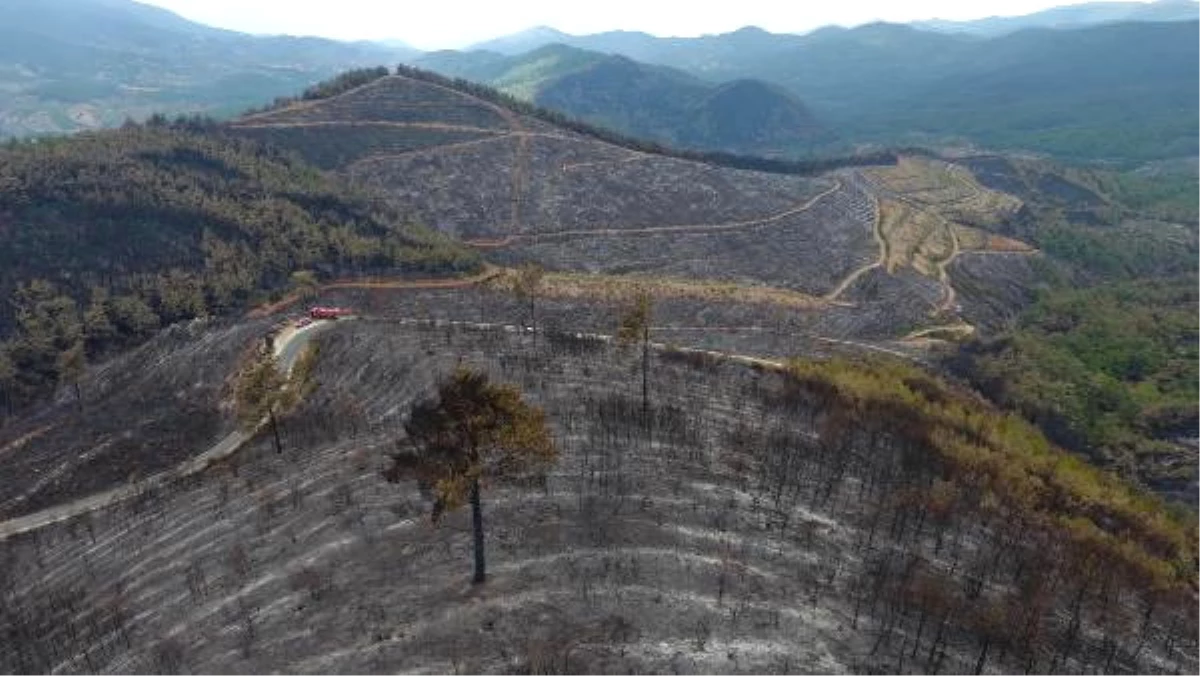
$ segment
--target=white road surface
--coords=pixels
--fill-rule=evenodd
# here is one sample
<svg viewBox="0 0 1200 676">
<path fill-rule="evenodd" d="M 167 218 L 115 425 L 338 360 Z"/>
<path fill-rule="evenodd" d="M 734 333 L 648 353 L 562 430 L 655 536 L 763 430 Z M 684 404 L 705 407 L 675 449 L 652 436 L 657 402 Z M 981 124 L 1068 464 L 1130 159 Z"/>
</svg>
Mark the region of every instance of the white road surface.
<svg viewBox="0 0 1200 676">
<path fill-rule="evenodd" d="M 252 437 L 253 433 L 237 429 L 218 441 L 202 453 L 175 467 L 158 473 L 139 481 L 0 523 L 0 541 L 16 535 L 34 530 L 88 513 L 131 498 L 146 490 L 163 484 L 172 479 L 196 473 L 209 466 L 213 462 L 231 455 Z M 276 337 L 274 353 L 284 371 L 289 372 L 313 335 L 332 322 L 318 321 L 298 329 L 288 328 Z"/>
</svg>

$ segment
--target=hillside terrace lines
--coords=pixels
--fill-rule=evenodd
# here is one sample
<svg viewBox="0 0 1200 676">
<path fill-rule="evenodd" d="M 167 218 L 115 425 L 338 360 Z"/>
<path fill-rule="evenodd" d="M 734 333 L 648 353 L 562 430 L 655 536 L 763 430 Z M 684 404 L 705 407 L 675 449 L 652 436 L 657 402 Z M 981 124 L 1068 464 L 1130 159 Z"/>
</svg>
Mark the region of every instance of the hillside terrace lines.
<svg viewBox="0 0 1200 676">
<path fill-rule="evenodd" d="M 492 129 L 515 128 L 511 121 L 513 112 L 470 95 L 430 83 L 419 83 L 402 76 L 390 75 L 327 98 L 298 102 L 282 108 L 241 118 L 240 123 L 287 122 L 352 119 L 366 121 L 445 121 L 459 118 L 473 121 Z"/>
<path fill-rule="evenodd" d="M 933 314 L 956 313 L 958 309 L 957 297 L 948 268 L 961 255 L 969 253 L 1002 252 L 1032 253 L 1037 251 L 1023 243 L 989 234 L 958 222 L 963 209 L 986 219 L 995 217 L 996 209 L 1007 210 L 1013 206 L 1010 196 L 983 190 L 972 180 L 966 169 L 949 162 L 934 162 L 917 158 L 903 158 L 896 167 L 878 168 L 861 172 L 864 179 L 871 185 L 879 216 L 877 233 L 882 253 L 879 265 L 891 272 L 900 266 L 911 267 L 919 273 L 934 278 L 942 288 L 941 298 L 934 304 Z M 965 246 L 960 235 L 969 236 L 970 246 Z"/>
<path fill-rule="evenodd" d="M 312 99 L 310 100 L 301 100 L 288 104 L 285 108 L 268 110 L 241 116 L 237 121 L 242 122 L 264 118 L 269 118 L 273 116 L 277 116 L 284 111 L 293 111 L 304 110 L 319 106 L 330 99 Z M 340 93 L 336 96 L 341 96 L 360 91 L 378 84 L 379 80 L 374 80 Z"/>
<path fill-rule="evenodd" d="M 878 197 L 870 191 L 864 191 L 869 197 L 872 207 L 873 218 L 872 235 L 879 249 L 879 255 L 877 260 L 862 266 L 843 279 L 839 284 L 823 296 L 824 300 L 828 302 L 836 301 L 842 294 L 862 276 L 874 269 L 886 266 L 889 255 L 889 245 L 881 230 L 881 212 Z"/>
<path fill-rule="evenodd" d="M 484 138 L 472 139 L 405 150 L 395 151 L 376 152 L 354 160 L 345 166 L 344 171 L 351 174 L 357 169 L 363 165 L 371 163 L 385 162 L 404 157 L 445 154 L 469 150 L 477 146 L 507 140 L 514 136 L 510 131 L 495 132 Z"/>
<path fill-rule="evenodd" d="M 171 480 L 205 471 L 223 459 L 238 452 L 254 435 L 236 429 L 203 453 L 171 469 L 132 483 L 29 514 L 0 522 L 0 542 L 10 537 L 76 518 L 134 498 Z M 648 345 L 652 351 L 703 356 L 751 367 L 779 370 L 787 368 L 787 361 L 748 354 L 675 345 L 651 340 Z M 453 327 L 470 330 L 494 331 L 498 329 L 511 334 L 526 333 L 525 327 L 505 323 L 431 320 L 410 318 L 368 319 L 368 321 L 407 326 Z M 808 334 L 797 334 L 811 340 L 883 354 L 909 361 L 917 361 L 913 354 L 866 342 Z M 282 335 L 285 341 L 308 340 L 318 331 L 333 324 L 323 321 Z M 612 343 L 616 338 L 610 334 L 577 332 L 575 338 Z M 429 288 L 413 286 L 413 282 L 381 282 L 375 288 Z M 654 331 L 688 330 L 692 327 L 660 327 Z M 362 282 L 344 283 L 344 288 L 362 288 Z M 285 351 L 278 343 L 273 350 L 277 355 Z M 756 327 L 742 327 L 742 330 L 751 330 Z M 454 280 L 463 283 L 471 280 Z"/>
<path fill-rule="evenodd" d="M 464 605 L 457 576 L 459 519 L 434 532 L 423 515 L 392 513 L 414 492 L 406 487 L 383 486 L 371 468 L 348 480 L 367 523 L 358 528 L 329 513 L 328 496 L 343 478 L 344 456 L 323 450 L 300 454 L 290 475 L 262 472 L 252 489 L 234 481 L 232 501 L 217 513 L 216 481 L 182 496 L 172 496 L 167 519 L 150 513 L 156 527 L 145 529 L 116 511 L 95 520 L 96 538 L 114 556 L 137 549 L 138 564 L 118 571 L 138 628 L 161 627 L 150 639 L 199 636 L 189 647 L 221 662 L 192 663 L 197 670 L 237 670 L 224 652 L 235 628 L 224 629 L 243 600 L 254 609 L 254 625 L 262 635 L 261 649 L 281 656 L 276 669 L 369 670 L 367 659 L 382 646 L 392 645 L 402 654 L 419 655 L 464 613 L 472 620 L 546 604 L 571 608 L 574 581 L 586 575 L 562 576 L 561 571 L 632 565 L 642 572 L 635 579 L 599 578 L 598 585 L 649 606 L 665 593 L 675 611 L 701 612 L 718 617 L 739 602 L 746 616 L 778 611 L 785 623 L 815 609 L 799 606 L 799 594 L 756 594 L 750 590 L 798 584 L 800 568 L 809 572 L 815 549 L 781 537 L 760 544 L 757 530 L 740 539 L 743 521 L 752 511 L 749 493 L 730 511 L 737 524 L 712 528 L 709 515 L 720 514 L 728 491 L 722 477 L 687 476 L 677 497 L 659 486 L 635 487 L 621 496 L 630 505 L 639 505 L 644 494 L 655 504 L 646 514 L 624 514 L 613 524 L 629 537 L 606 547 L 570 535 L 564 546 L 529 544 L 524 533 L 507 528 L 543 505 L 558 507 L 566 518 L 551 519 L 555 532 L 575 533 L 573 477 L 554 479 L 554 490 L 544 497 L 497 491 L 488 494 L 487 509 L 495 518 L 489 534 L 494 578 Z M 286 643 L 307 638 L 292 631 L 301 607 L 314 609 L 301 615 L 306 626 L 327 626 L 340 608 L 353 608 L 362 594 L 378 582 L 386 560 L 397 560 L 412 587 L 387 592 L 388 622 L 404 632 L 387 631 L 372 640 L 373 631 L 321 639 L 320 647 L 289 650 Z M 325 474 L 320 491 L 306 492 L 303 505 L 279 508 L 273 517 L 263 516 L 273 496 L 285 496 L 291 477 Z M 47 556 L 57 580 L 72 580 L 60 571 L 80 571 L 81 560 L 105 561 L 84 536 L 74 543 L 89 552 L 86 559 L 57 548 Z M 297 572 L 333 571 L 336 598 L 319 602 L 295 584 Z M 254 566 L 244 578 L 225 577 L 223 565 L 234 542 L 245 549 Z M 140 671 L 151 645 L 120 651 L 105 670 Z M 660 640 L 683 641 L 676 631 L 661 635 L 644 628 L 645 636 L 628 642 L 630 650 L 648 650 Z M 206 572 L 209 591 L 191 598 L 185 582 L 193 569 Z M 428 657 L 402 658 L 384 670 L 432 668 Z M 839 606 L 823 606 L 823 626 L 834 627 L 844 616 Z M 731 576 L 723 598 L 709 582 L 724 570 Z M 661 522 L 654 514 L 668 514 L 676 508 L 693 516 Z M 739 642 L 737 632 L 729 638 L 714 636 L 713 645 Z M 794 654 L 791 638 L 777 647 L 781 654 Z M 62 671 L 83 667 L 81 661 L 57 664 Z M 702 481 L 720 481 L 715 492 L 698 485 Z M 660 464 L 651 464 L 647 476 L 661 476 Z M 795 635 L 796 629 L 785 624 L 781 636 Z M 412 612 L 396 610 L 411 598 Z M 570 451 L 564 460 L 578 460 L 582 454 Z M 580 476 L 599 465 L 580 466 Z M 367 529 L 384 533 L 368 540 Z M 346 578 L 360 581 L 347 589 Z"/>
<path fill-rule="evenodd" d="M 465 240 L 466 244 L 475 248 L 486 249 L 504 248 L 520 242 L 528 241 L 537 242 L 549 240 L 595 237 L 617 237 L 631 235 L 699 234 L 749 229 L 758 226 L 773 224 L 786 218 L 809 210 L 820 201 L 843 188 L 843 183 L 839 178 L 834 185 L 812 198 L 794 207 L 763 217 L 730 222 L 641 227 L 614 227 L 552 231 L 509 235 L 503 238 Z"/>
<path fill-rule="evenodd" d="M 527 131 L 514 132 L 508 130 L 482 129 L 477 133 L 485 133 L 488 137 L 447 143 L 435 144 L 424 147 L 395 151 L 376 152 L 354 160 L 345 166 L 345 170 L 351 172 L 359 165 L 421 155 L 432 155 L 467 150 L 475 146 L 516 138 L 520 140 L 539 138 L 573 141 L 578 139 L 565 135 L 545 132 Z M 454 129 L 441 129 L 429 127 L 433 131 L 462 131 L 470 134 L 473 128 L 461 127 Z M 397 124 L 401 125 L 405 123 L 378 123 L 382 124 Z M 359 124 L 376 124 L 374 123 L 355 123 Z"/>
</svg>

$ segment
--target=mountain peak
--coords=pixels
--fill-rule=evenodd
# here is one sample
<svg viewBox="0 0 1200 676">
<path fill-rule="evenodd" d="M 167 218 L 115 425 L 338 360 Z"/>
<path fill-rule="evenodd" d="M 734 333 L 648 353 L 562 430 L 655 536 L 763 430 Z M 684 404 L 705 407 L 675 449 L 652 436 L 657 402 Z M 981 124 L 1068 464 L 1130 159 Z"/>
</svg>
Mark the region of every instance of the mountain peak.
<svg viewBox="0 0 1200 676">
<path fill-rule="evenodd" d="M 549 26 L 539 25 L 512 34 L 474 44 L 465 49 L 473 51 L 478 50 L 492 51 L 508 55 L 514 55 L 530 51 L 546 45 L 570 40 L 573 36 Z"/>
</svg>

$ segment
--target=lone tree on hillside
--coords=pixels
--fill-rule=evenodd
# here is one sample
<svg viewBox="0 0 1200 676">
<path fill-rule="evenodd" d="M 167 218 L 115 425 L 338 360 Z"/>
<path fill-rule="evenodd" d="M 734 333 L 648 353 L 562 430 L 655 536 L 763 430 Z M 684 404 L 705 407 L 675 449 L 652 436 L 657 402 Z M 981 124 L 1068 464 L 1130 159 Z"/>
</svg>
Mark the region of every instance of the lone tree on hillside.
<svg viewBox="0 0 1200 676">
<path fill-rule="evenodd" d="M 297 394 L 294 388 L 286 388 L 287 378 L 279 369 L 271 349 L 265 345 L 260 347 L 254 359 L 239 375 L 236 390 L 236 398 L 239 421 L 244 429 L 253 430 L 266 418 L 271 426 L 276 453 L 282 453 L 282 446 L 278 427 L 277 410 L 286 408 L 295 402 Z"/>
<path fill-rule="evenodd" d="M 642 347 L 642 403 L 643 423 L 648 425 L 649 417 L 648 383 L 649 361 L 649 336 L 650 324 L 653 312 L 653 299 L 647 291 L 640 290 L 635 295 L 631 303 L 621 312 L 617 333 L 617 340 L 620 345 L 627 346 L 641 341 Z"/>
<path fill-rule="evenodd" d="M 491 383 L 486 373 L 460 366 L 453 374 L 439 385 L 437 396 L 415 403 L 406 426 L 407 444 L 398 443 L 400 452 L 392 456 L 393 464 L 383 474 L 392 483 L 414 477 L 421 486 L 433 488 L 432 520 L 437 523 L 445 512 L 459 508 L 467 501 L 471 503 L 474 541 L 474 584 L 486 581 L 483 520 L 480 494 L 482 481 L 487 478 L 502 479 L 545 470 L 557 459 L 558 451 L 553 441 L 544 411 L 524 401 L 519 389 L 512 385 Z"/>
</svg>

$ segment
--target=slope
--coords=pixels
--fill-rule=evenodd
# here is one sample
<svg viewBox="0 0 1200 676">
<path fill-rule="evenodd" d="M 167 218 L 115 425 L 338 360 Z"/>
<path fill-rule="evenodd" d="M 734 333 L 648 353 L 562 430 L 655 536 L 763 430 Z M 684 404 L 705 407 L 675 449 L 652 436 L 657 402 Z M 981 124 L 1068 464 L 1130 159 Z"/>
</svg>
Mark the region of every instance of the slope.
<svg viewBox="0 0 1200 676">
<path fill-rule="evenodd" d="M 385 194 L 400 209 L 445 231 L 465 238 L 493 262 L 509 266 L 532 260 L 562 271 L 689 279 L 711 284 L 777 288 L 821 299 L 807 314 L 842 338 L 895 339 L 958 313 L 953 303 L 945 303 L 947 279 L 933 270 L 904 265 L 863 276 L 879 257 L 874 191 L 858 169 L 780 164 L 780 169 L 805 170 L 820 177 L 735 170 L 661 153 L 646 145 L 619 146 L 600 140 L 606 134 L 526 107 L 484 88 L 407 69 L 404 76 L 387 77 L 333 98 L 246 117 L 232 124 L 232 131 L 291 147 L 360 186 Z M 1006 256 L 1008 274 L 1022 281 L 1031 273 L 1024 255 Z M 856 311 L 842 311 L 841 302 L 856 305 Z M 975 248 L 992 246 L 981 236 Z M 547 123 L 561 120 L 568 128 Z"/>
<path fill-rule="evenodd" d="M 1191 671 L 1196 665 L 1192 523 L 1167 517 L 1156 504 L 1056 452 L 1027 427 L 997 415 L 951 386 L 896 364 L 796 364 L 788 371 L 672 349 L 654 350 L 651 427 L 637 424 L 640 402 L 627 374 L 630 357 L 598 337 L 558 335 L 533 347 L 528 336 L 505 328 L 377 319 L 338 324 L 319 337 L 318 388 L 283 426 L 287 455 L 277 455 L 262 436 L 233 461 L 77 520 L 0 541 L 0 630 L 17 639 L 0 644 L 0 666 L 9 671 L 406 671 L 766 672 L 1099 671 Z M 497 379 L 516 382 L 547 412 L 562 447 L 562 459 L 544 480 L 489 486 L 485 496 L 492 575 L 485 586 L 467 586 L 469 528 L 459 512 L 430 527 L 427 500 L 412 482 L 388 485 L 378 472 L 401 437 L 404 412 L 448 369 L 465 362 L 486 369 Z M 168 358 L 161 374 L 187 377 L 189 365 Z"/>
</svg>

